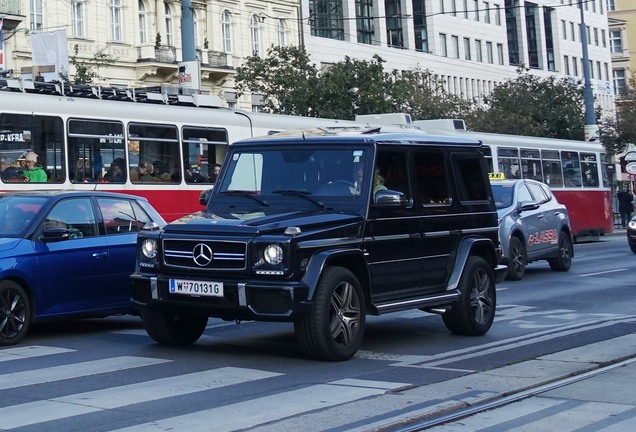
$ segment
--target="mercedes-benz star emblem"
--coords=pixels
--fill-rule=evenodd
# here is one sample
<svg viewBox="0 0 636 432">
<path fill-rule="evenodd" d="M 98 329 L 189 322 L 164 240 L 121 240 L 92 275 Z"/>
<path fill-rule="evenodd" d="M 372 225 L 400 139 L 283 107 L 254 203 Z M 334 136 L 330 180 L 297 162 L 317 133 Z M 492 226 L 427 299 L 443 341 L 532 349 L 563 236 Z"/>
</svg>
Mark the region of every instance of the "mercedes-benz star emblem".
<svg viewBox="0 0 636 432">
<path fill-rule="evenodd" d="M 199 266 L 203 267 L 209 265 L 213 258 L 213 252 L 211 248 L 207 245 L 203 243 L 198 243 L 193 249 L 193 259 L 195 263 Z"/>
</svg>

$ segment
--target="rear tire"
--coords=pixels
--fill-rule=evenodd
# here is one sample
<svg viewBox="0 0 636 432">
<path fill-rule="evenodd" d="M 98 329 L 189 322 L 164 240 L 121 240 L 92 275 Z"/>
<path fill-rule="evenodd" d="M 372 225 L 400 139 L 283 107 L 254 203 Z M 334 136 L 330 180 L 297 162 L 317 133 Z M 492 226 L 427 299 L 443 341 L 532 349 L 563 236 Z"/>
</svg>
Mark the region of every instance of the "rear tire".
<svg viewBox="0 0 636 432">
<path fill-rule="evenodd" d="M 559 257 L 549 259 L 548 262 L 552 270 L 557 271 L 567 271 L 570 269 L 572 260 L 573 252 L 573 246 L 572 241 L 569 235 L 565 232 L 561 231 L 559 235 L 558 243 L 559 251 Z"/>
<path fill-rule="evenodd" d="M 20 285 L 13 281 L 7 280 L 0 282 L 0 346 L 8 346 L 18 344 L 25 336 L 33 319 L 30 301 L 25 291 Z"/>
<path fill-rule="evenodd" d="M 336 361 L 342 361 L 351 358 L 357 351 L 361 344 L 364 334 L 366 314 L 366 306 L 363 291 L 355 275 L 347 269 L 340 267 L 327 267 L 324 272 L 318 285 L 310 310 L 307 315 L 302 321 L 294 323 L 296 335 L 302 350 L 309 357 L 321 360 Z"/>
<path fill-rule="evenodd" d="M 524 276 L 527 263 L 527 256 L 525 246 L 518 237 L 514 236 L 510 238 L 508 260 L 508 271 L 506 279 L 514 281 L 521 280 Z"/>
<path fill-rule="evenodd" d="M 490 328 L 494 319 L 496 307 L 496 298 L 495 281 L 492 269 L 483 258 L 476 256 L 471 256 L 468 260 L 459 284 L 461 294 L 458 300 L 449 311 L 445 312 L 442 316 L 445 325 L 452 333 L 470 336 L 479 336 L 485 334 Z"/>
<path fill-rule="evenodd" d="M 158 343 L 174 345 L 190 345 L 197 341 L 203 333 L 208 321 L 208 316 L 179 313 L 174 313 L 158 309 L 142 309 L 140 315 L 149 336 Z"/>
</svg>

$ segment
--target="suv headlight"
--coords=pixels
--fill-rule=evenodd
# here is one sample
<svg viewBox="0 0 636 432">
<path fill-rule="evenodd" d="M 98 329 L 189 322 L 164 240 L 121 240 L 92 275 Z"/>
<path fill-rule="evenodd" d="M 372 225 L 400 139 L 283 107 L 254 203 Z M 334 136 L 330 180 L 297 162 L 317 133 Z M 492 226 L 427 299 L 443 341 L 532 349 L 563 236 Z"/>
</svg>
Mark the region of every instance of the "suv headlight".
<svg viewBox="0 0 636 432">
<path fill-rule="evenodd" d="M 278 243 L 274 242 L 268 243 L 255 243 L 252 269 L 258 274 L 265 275 L 284 275 L 287 269 L 287 262 L 289 258 L 288 245 L 284 243 Z"/>
<path fill-rule="evenodd" d="M 143 239 L 140 244 L 141 252 L 143 256 L 151 260 L 157 257 L 158 248 L 157 243 L 155 239 Z"/>
<path fill-rule="evenodd" d="M 265 247 L 263 255 L 264 259 L 269 265 L 276 266 L 283 261 L 283 250 L 280 245 L 276 244 L 270 244 Z"/>
</svg>

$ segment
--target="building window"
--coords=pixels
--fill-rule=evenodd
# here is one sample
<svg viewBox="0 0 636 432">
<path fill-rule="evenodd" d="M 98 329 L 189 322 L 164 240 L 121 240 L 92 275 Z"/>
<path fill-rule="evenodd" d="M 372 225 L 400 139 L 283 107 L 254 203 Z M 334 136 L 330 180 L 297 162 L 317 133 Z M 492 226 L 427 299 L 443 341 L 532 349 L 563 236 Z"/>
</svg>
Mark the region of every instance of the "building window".
<svg viewBox="0 0 636 432">
<path fill-rule="evenodd" d="M 493 46 L 492 42 L 486 42 L 487 61 L 489 64 L 493 64 L 494 63 Z"/>
<path fill-rule="evenodd" d="M 610 52 L 613 53 L 622 54 L 623 50 L 622 39 L 620 30 L 609 31 Z"/>
<path fill-rule="evenodd" d="M 618 96 L 626 95 L 626 73 L 625 69 L 617 69 L 613 71 L 613 76 L 614 94 Z"/>
<path fill-rule="evenodd" d="M 575 24 L 572 22 L 570 22 L 570 27 L 571 39 L 572 41 L 576 41 L 576 37 Z"/>
<path fill-rule="evenodd" d="M 485 2 L 483 3 L 484 15 L 484 21 L 487 23 L 491 23 L 490 10 L 490 4 L 489 2 Z"/>
<path fill-rule="evenodd" d="M 440 55 L 443 57 L 448 57 L 447 37 L 446 34 L 444 34 L 440 33 L 440 51 L 441 49 Z"/>
<path fill-rule="evenodd" d="M 615 11 L 616 9 L 616 1 L 614 0 L 607 0 L 607 10 L 610 11 Z"/>
<path fill-rule="evenodd" d="M 495 23 L 497 26 L 501 26 L 501 12 L 500 5 L 494 5 L 495 11 Z"/>
<path fill-rule="evenodd" d="M 42 0 L 30 0 L 30 30 L 42 30 L 43 26 L 43 16 L 42 11 L 43 9 Z"/>
<path fill-rule="evenodd" d="M 565 40 L 567 40 L 567 25 L 565 20 L 561 20 L 562 30 L 562 38 Z"/>
<path fill-rule="evenodd" d="M 121 0 L 110 0 L 110 8 L 111 30 L 111 40 L 116 41 L 123 41 L 122 16 L 122 7 Z"/>
<path fill-rule="evenodd" d="M 342 0 L 310 0 L 309 7 L 309 20 L 311 28 L 311 34 L 315 36 L 339 40 L 344 40 L 344 24 Z"/>
<path fill-rule="evenodd" d="M 194 38 L 194 44 L 195 48 L 200 46 L 199 41 L 200 41 L 199 34 L 199 26 L 197 13 L 196 9 L 192 9 L 193 28 Z"/>
<path fill-rule="evenodd" d="M 504 65 L 504 53 L 503 44 L 497 44 L 498 59 L 499 65 Z"/>
<path fill-rule="evenodd" d="M 599 33 L 598 28 L 594 28 L 593 31 L 594 40 L 594 44 L 595 46 L 599 46 Z"/>
<path fill-rule="evenodd" d="M 140 0 L 138 2 L 138 15 L 139 37 L 139 42 L 143 44 L 144 43 L 148 42 L 147 29 L 147 12 L 146 7 L 144 1 Z"/>
<path fill-rule="evenodd" d="M 458 0 L 451 0 L 451 15 L 453 16 L 457 16 L 457 10 L 456 1 Z"/>
<path fill-rule="evenodd" d="M 387 34 L 387 43 L 389 47 L 404 48 L 403 30 L 402 23 L 401 0 L 385 0 L 385 7 Z"/>
<path fill-rule="evenodd" d="M 479 62 L 483 62 L 482 43 L 482 41 L 477 39 L 475 40 L 476 56 L 476 61 Z"/>
<path fill-rule="evenodd" d="M 602 47 L 605 48 L 607 47 L 607 40 L 606 31 L 603 29 L 601 29 L 601 39 Z"/>
<path fill-rule="evenodd" d="M 452 58 L 460 59 L 459 58 L 459 37 L 457 36 L 451 36 L 452 44 Z"/>
<path fill-rule="evenodd" d="M 576 57 L 572 57 L 572 75 L 575 76 L 579 76 L 578 69 L 578 60 Z"/>
<path fill-rule="evenodd" d="M 468 0 L 463 0 L 463 4 L 464 18 L 467 19 L 469 18 L 468 4 Z"/>
<path fill-rule="evenodd" d="M 232 22 L 230 12 L 226 10 L 222 15 L 221 25 L 222 29 L 223 51 L 227 53 L 232 52 Z"/>
<path fill-rule="evenodd" d="M 480 21 L 480 20 L 479 11 L 480 13 L 479 6 L 479 0 L 473 0 L 473 8 L 474 20 L 476 21 Z"/>
<path fill-rule="evenodd" d="M 514 4 L 513 0 L 506 0 L 506 26 L 508 49 L 508 61 L 510 65 L 520 65 L 519 40 L 519 36 L 517 23 L 517 19 L 519 12 L 518 8 L 512 7 Z"/>
<path fill-rule="evenodd" d="M 82 0 L 77 1 L 73 1 L 71 6 L 72 8 L 72 33 L 74 37 L 84 37 L 84 4 Z"/>
<path fill-rule="evenodd" d="M 286 24 L 285 20 L 281 19 L 278 22 L 277 32 L 278 38 L 278 46 L 281 47 L 285 47 L 286 45 Z"/>
<path fill-rule="evenodd" d="M 418 51 L 427 52 L 429 51 L 427 31 L 426 14 L 425 4 L 424 0 L 413 0 L 413 23 L 415 35 L 415 49 Z"/>
<path fill-rule="evenodd" d="M 471 49 L 470 40 L 469 38 L 465 38 L 463 39 L 464 43 L 464 52 L 465 60 L 472 60 Z"/>
<path fill-rule="evenodd" d="M 564 72 L 566 75 L 570 75 L 570 69 L 569 60 L 569 56 L 565 55 L 563 58 Z"/>
<path fill-rule="evenodd" d="M 439 9 L 441 14 L 444 14 L 445 12 L 445 0 L 439 0 Z"/>
<path fill-rule="evenodd" d="M 253 56 L 259 56 L 260 50 L 260 36 L 259 19 L 257 15 L 253 15 L 251 19 L 250 26 L 251 39 L 252 53 Z"/>
<path fill-rule="evenodd" d="M 164 2 L 165 17 L 166 37 L 166 41 L 167 45 L 171 47 L 174 46 L 174 36 L 173 21 L 173 17 L 170 5 L 166 2 Z"/>
<path fill-rule="evenodd" d="M 369 44 L 373 44 L 374 29 L 373 6 L 373 0 L 356 0 L 355 4 L 356 6 L 357 43 Z"/>
<path fill-rule="evenodd" d="M 609 81 L 609 65 L 608 63 L 604 63 L 604 79 L 607 81 Z"/>
<path fill-rule="evenodd" d="M 539 57 L 539 44 L 537 38 L 537 26 L 538 28 L 537 19 L 538 9 L 536 5 L 530 3 L 526 3 L 525 8 L 526 34 L 528 65 L 532 68 L 540 68 Z M 519 65 L 520 60 L 517 56 L 516 61 Z M 511 64 L 514 64 L 511 60 Z"/>
</svg>

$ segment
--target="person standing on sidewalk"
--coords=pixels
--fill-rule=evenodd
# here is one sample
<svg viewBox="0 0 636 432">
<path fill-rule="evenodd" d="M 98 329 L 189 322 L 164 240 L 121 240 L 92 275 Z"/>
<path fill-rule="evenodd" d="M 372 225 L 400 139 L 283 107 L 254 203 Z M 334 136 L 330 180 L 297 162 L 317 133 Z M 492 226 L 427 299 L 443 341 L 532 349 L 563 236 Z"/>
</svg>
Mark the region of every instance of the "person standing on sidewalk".
<svg viewBox="0 0 636 432">
<path fill-rule="evenodd" d="M 633 203 L 634 197 L 632 193 L 628 191 L 625 187 L 622 187 L 620 191 L 617 194 L 618 205 L 621 218 L 621 222 L 622 228 L 626 228 L 627 223 L 631 220 L 631 216 L 634 208 Z"/>
</svg>

